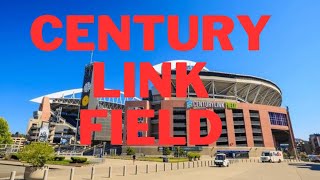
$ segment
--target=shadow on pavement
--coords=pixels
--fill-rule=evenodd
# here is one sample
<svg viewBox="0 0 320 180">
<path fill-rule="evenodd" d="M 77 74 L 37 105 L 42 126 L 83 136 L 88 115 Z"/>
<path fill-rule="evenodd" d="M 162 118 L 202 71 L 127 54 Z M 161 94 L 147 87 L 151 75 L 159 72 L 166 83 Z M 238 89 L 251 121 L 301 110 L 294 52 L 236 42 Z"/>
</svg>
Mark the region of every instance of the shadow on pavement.
<svg viewBox="0 0 320 180">
<path fill-rule="evenodd" d="M 222 167 L 211 165 L 207 167 L 214 168 L 227 168 L 229 167 L 220 166 Z"/>
<path fill-rule="evenodd" d="M 318 163 L 295 163 L 293 164 L 289 163 L 291 164 L 287 164 L 291 166 L 296 166 L 298 168 L 309 168 L 311 170 L 320 171 L 320 163 L 316 164 Z"/>
</svg>

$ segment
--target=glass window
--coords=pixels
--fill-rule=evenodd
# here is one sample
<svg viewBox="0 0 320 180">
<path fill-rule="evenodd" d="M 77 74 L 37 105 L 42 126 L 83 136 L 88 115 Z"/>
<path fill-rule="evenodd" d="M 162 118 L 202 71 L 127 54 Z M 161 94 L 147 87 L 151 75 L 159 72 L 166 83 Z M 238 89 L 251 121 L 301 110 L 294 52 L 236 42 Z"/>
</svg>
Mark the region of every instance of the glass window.
<svg viewBox="0 0 320 180">
<path fill-rule="evenodd" d="M 288 123 L 286 114 L 279 113 L 269 112 L 269 116 L 271 124 L 272 125 L 288 126 Z"/>
</svg>

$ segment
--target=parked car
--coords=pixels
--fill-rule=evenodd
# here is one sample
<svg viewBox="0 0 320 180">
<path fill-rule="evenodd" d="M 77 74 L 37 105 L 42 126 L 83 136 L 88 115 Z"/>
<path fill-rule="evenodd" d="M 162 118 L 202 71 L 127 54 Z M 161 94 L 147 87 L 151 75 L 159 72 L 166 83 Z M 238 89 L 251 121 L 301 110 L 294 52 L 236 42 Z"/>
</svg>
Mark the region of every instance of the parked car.
<svg viewBox="0 0 320 180">
<path fill-rule="evenodd" d="M 227 159 L 225 154 L 217 154 L 215 158 L 214 163 L 215 165 L 221 167 L 221 166 L 228 167 L 229 167 L 230 163 L 228 159 Z"/>
<path fill-rule="evenodd" d="M 316 156 L 313 157 L 309 159 L 311 160 L 309 161 L 314 162 L 320 162 L 320 157 Z"/>
</svg>

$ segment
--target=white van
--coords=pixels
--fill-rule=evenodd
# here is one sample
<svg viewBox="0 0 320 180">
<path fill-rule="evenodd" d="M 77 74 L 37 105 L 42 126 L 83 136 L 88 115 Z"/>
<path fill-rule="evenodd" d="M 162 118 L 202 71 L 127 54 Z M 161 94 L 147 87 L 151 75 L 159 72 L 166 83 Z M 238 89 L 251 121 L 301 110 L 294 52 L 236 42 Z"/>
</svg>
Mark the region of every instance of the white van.
<svg viewBox="0 0 320 180">
<path fill-rule="evenodd" d="M 230 163 L 228 159 L 227 159 L 225 154 L 217 154 L 215 158 L 214 163 L 215 165 L 221 167 L 221 166 L 228 167 L 229 167 Z"/>
<path fill-rule="evenodd" d="M 284 162 L 283 155 L 282 151 L 264 151 L 261 156 L 260 159 L 262 163 L 265 162 L 273 162 L 271 163 L 276 162 L 281 163 L 283 160 Z"/>
</svg>

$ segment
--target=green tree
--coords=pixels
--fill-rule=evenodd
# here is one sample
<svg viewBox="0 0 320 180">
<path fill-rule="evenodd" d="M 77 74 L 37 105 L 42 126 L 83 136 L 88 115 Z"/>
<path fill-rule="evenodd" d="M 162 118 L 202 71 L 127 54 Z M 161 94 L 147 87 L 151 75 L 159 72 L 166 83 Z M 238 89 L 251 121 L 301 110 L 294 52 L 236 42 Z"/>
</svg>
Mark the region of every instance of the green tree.
<svg viewBox="0 0 320 180">
<path fill-rule="evenodd" d="M 128 147 L 126 151 L 127 155 L 134 155 L 135 154 L 135 150 L 133 148 L 129 147 Z"/>
<path fill-rule="evenodd" d="M 172 153 L 170 149 L 168 147 L 164 147 L 163 150 L 163 155 L 170 155 Z"/>
<path fill-rule="evenodd" d="M 186 155 L 184 150 L 180 147 L 176 147 L 175 150 L 175 156 L 182 157 Z"/>
<path fill-rule="evenodd" d="M 21 157 L 21 160 L 31 164 L 34 167 L 43 167 L 46 163 L 46 162 L 54 157 L 54 151 L 53 147 L 46 143 L 36 142 L 30 144 L 25 146 L 18 154 L 19 157 Z"/>
<path fill-rule="evenodd" d="M 12 144 L 13 142 L 12 138 L 11 137 L 11 133 L 9 131 L 9 126 L 7 122 L 4 118 L 0 117 L 0 144 Z"/>
</svg>

